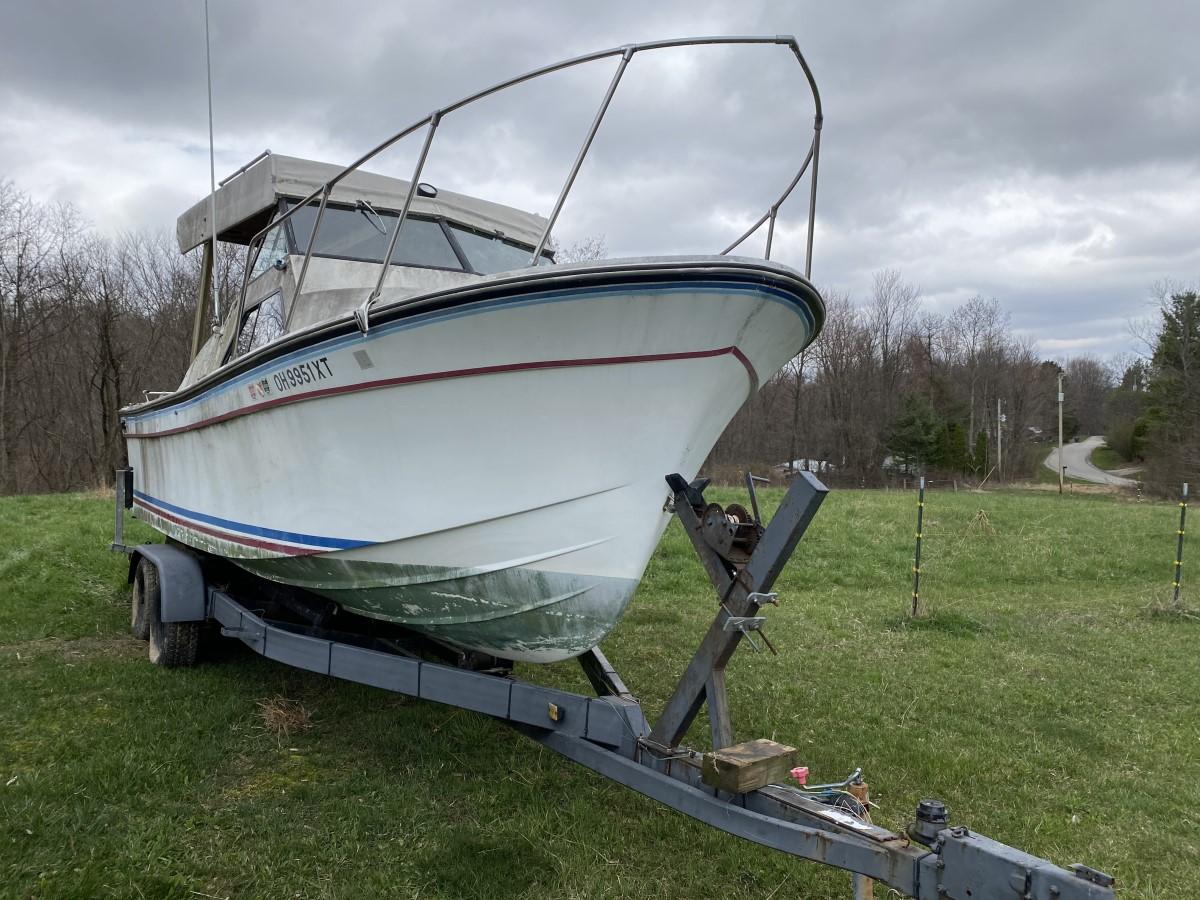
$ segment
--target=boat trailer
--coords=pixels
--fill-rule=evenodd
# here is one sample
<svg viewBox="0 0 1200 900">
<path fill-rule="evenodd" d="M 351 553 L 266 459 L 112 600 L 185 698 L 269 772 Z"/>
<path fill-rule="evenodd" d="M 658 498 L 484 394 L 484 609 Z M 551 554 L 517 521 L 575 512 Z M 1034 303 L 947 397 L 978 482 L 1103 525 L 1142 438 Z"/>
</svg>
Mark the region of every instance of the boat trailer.
<svg viewBox="0 0 1200 900">
<path fill-rule="evenodd" d="M 512 675 L 511 663 L 451 650 L 414 635 L 373 635 L 329 629 L 332 605 L 320 598 L 289 596 L 278 586 L 246 575 L 238 588 L 204 575 L 214 561 L 176 543 L 124 546 L 123 517 L 132 497 L 132 471 L 118 469 L 114 550 L 127 553 L 134 599 L 133 630 L 150 640 L 152 661 L 165 665 L 193 664 L 199 630 L 209 620 L 259 654 L 287 665 L 492 716 L 546 747 L 610 779 L 724 832 L 799 857 L 850 871 L 856 900 L 873 897 L 874 882 L 917 900 L 1113 900 L 1114 878 L 1080 863 L 1067 869 L 950 823 L 945 806 L 936 800 L 923 800 L 904 835 L 870 823 L 860 771 L 838 784 L 804 788 L 780 783 L 794 760 L 795 749 L 764 740 L 735 744 L 726 693 L 725 667 L 742 641 L 764 640 L 762 606 L 778 602 L 771 590 L 828 491 L 810 472 L 798 472 L 770 524 L 761 524 L 752 478 L 747 478 L 753 513 L 736 504 L 723 509 L 703 498 L 708 482 L 669 475 L 666 507 L 680 520 L 719 597 L 715 616 L 657 721 L 651 727 L 637 701 L 597 646 L 578 659 L 597 696 L 592 697 L 523 682 Z M 682 744 L 691 724 L 706 704 L 713 750 L 705 754 Z M 265 611 L 280 605 L 301 623 L 269 617 Z"/>
</svg>

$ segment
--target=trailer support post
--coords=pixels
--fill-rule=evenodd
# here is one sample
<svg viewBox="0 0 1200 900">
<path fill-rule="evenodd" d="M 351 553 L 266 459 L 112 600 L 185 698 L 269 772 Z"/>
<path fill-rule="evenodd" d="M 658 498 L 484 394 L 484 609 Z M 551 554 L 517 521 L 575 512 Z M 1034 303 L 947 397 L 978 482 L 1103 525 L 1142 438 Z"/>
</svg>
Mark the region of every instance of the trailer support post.
<svg viewBox="0 0 1200 900">
<path fill-rule="evenodd" d="M 724 669 L 744 633 L 725 626 L 731 618 L 754 617 L 827 494 L 827 488 L 810 472 L 799 472 L 773 519 L 763 532 L 748 562 L 739 571 L 719 556 L 705 539 L 695 504 L 697 488 L 686 484 L 677 475 L 667 478 L 674 492 L 675 510 L 722 598 L 715 618 L 651 732 L 650 739 L 663 746 L 677 747 L 707 699 L 714 749 L 732 744 L 732 729 L 724 696 Z"/>
</svg>

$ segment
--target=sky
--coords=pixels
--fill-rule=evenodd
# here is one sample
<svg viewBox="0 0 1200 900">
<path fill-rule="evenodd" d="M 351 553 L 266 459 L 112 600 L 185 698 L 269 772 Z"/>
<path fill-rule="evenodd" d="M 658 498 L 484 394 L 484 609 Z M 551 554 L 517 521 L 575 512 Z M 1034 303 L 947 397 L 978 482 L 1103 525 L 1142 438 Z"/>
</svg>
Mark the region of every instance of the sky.
<svg viewBox="0 0 1200 900">
<path fill-rule="evenodd" d="M 824 108 L 812 277 L 816 284 L 867 301 L 874 272 L 893 268 L 919 287 L 926 309 L 942 314 L 976 294 L 996 298 L 1045 357 L 1114 356 L 1139 349 L 1129 323 L 1147 314 L 1158 282 L 1200 282 L 1200 5 L 1193 2 L 863 2 L 569 2 L 469 3 L 452 0 L 351 4 L 210 0 L 217 178 L 265 150 L 345 164 L 432 110 L 509 76 L 577 54 L 640 41 L 709 34 L 795 34 L 817 80 Z M 72 202 L 101 232 L 173 231 L 176 216 L 207 193 L 209 182 L 203 3 L 198 0 L 111 0 L 102 4 L 43 0 L 0 0 L 0 176 L 39 200 Z M 811 137 L 813 103 L 796 61 L 784 47 L 677 49 L 634 55 L 554 233 L 559 245 L 602 236 L 611 256 L 719 252 L 764 212 L 798 169 Z M 449 115 L 438 131 L 423 181 L 547 214 L 615 68 L 606 60 L 553 76 Z M 772 257 L 803 269 L 807 184 L 781 208 Z M 369 166 L 395 175 L 411 170 L 420 138 L 409 138 Z M 764 252 L 760 236 L 744 245 L 748 255 Z"/>
</svg>

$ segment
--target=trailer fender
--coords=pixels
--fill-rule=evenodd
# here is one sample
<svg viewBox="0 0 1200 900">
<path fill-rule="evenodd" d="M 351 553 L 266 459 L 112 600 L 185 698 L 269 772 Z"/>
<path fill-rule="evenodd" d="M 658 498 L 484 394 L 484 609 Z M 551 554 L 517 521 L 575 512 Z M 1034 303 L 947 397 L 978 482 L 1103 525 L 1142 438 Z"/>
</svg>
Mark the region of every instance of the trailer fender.
<svg viewBox="0 0 1200 900">
<path fill-rule="evenodd" d="M 155 566 L 158 571 L 161 595 L 161 621 L 166 622 L 184 622 L 203 621 L 207 619 L 206 598 L 206 584 L 199 560 L 191 553 L 171 544 L 142 544 L 132 549 L 129 561 L 128 581 L 132 584 L 138 563 L 144 558 Z"/>
</svg>

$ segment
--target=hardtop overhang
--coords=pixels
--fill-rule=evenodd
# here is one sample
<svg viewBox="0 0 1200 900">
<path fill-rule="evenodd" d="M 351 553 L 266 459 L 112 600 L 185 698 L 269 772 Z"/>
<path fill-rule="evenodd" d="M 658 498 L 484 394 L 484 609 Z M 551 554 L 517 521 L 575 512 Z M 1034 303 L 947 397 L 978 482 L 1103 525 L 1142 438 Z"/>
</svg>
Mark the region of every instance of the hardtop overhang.
<svg viewBox="0 0 1200 900">
<path fill-rule="evenodd" d="M 246 245 L 269 221 L 282 198 L 300 200 L 310 195 L 344 170 L 339 165 L 268 153 L 218 187 L 215 198 L 218 239 Z M 548 221 L 537 214 L 438 188 L 436 198 L 415 193 L 411 209 L 414 214 L 444 218 L 489 234 L 497 234 L 522 244 L 537 245 Z M 359 169 L 345 176 L 330 192 L 331 202 L 353 204 L 360 199 L 380 209 L 400 209 L 409 188 L 409 181 Z M 177 219 L 177 240 L 181 253 L 186 253 L 212 238 L 209 197 L 205 196 Z"/>
</svg>

